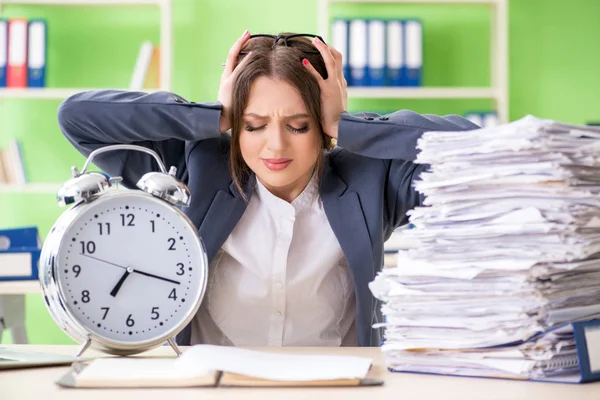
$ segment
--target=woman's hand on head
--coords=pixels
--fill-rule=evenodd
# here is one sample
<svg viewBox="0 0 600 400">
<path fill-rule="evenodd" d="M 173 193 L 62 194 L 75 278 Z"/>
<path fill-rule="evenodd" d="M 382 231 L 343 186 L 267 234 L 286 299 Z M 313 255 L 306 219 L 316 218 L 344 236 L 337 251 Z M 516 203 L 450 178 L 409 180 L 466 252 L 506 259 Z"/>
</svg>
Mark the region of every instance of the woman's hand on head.
<svg viewBox="0 0 600 400">
<path fill-rule="evenodd" d="M 237 39 L 229 51 L 223 72 L 221 77 L 217 100 L 222 104 L 222 109 L 220 121 L 220 131 L 223 133 L 231 128 L 230 121 L 230 113 L 232 102 L 232 94 L 233 84 L 237 75 L 243 66 L 250 59 L 250 54 L 247 54 L 240 64 L 236 67 L 237 58 L 244 45 L 250 37 L 250 33 L 247 29 L 240 38 Z"/>
<path fill-rule="evenodd" d="M 338 127 L 341 114 L 347 110 L 347 83 L 343 75 L 342 64 L 342 54 L 337 50 L 331 46 L 325 44 L 315 37 L 313 43 L 323 57 L 326 66 L 328 78 L 324 79 L 314 68 L 307 59 L 302 60 L 304 65 L 318 81 L 321 93 L 322 125 L 325 133 L 331 137 L 337 139 L 338 135 Z"/>
</svg>

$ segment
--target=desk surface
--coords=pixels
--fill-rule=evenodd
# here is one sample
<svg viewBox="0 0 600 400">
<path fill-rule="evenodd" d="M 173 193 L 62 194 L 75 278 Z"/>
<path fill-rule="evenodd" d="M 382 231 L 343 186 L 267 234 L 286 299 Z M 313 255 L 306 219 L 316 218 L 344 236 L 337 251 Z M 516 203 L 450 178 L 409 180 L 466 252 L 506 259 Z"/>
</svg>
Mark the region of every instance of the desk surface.
<svg viewBox="0 0 600 400">
<path fill-rule="evenodd" d="M 0 371 L 0 396 L 3 400 L 30 399 L 60 399 L 113 400 L 128 399 L 165 400 L 170 398 L 178 400 L 195 399 L 258 399 L 263 400 L 278 399 L 305 399 L 316 400 L 320 399 L 369 400 L 387 399 L 400 400 L 420 399 L 433 400 L 437 399 L 452 400 L 487 399 L 527 399 L 562 400 L 568 399 L 587 400 L 600 400 L 600 382 L 578 385 L 542 383 L 492 379 L 466 378 L 417 374 L 389 373 L 385 374 L 385 384 L 379 387 L 333 388 L 201 388 L 155 389 L 67 389 L 57 386 L 54 382 L 67 372 L 69 367 L 58 367 Z M 370 357 L 374 359 L 376 367 L 384 368 L 384 360 L 379 348 L 265 348 L 259 350 L 294 352 L 298 353 L 343 354 Z M 75 354 L 77 346 L 67 346 L 12 345 L 8 347 L 64 354 Z M 164 346 L 146 353 L 150 355 L 173 355 L 172 348 Z M 84 355 L 89 357 L 101 355 L 89 349 Z"/>
</svg>

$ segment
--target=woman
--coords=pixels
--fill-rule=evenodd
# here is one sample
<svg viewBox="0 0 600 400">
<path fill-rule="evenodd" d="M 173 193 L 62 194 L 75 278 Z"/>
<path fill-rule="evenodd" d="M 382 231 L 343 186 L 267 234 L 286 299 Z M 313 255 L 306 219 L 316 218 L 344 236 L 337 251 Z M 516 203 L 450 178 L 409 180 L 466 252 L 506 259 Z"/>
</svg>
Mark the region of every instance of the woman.
<svg viewBox="0 0 600 400">
<path fill-rule="evenodd" d="M 406 211 L 421 204 L 420 196 L 412 189 L 412 180 L 418 177 L 424 166 L 414 164 L 416 139 L 425 131 L 473 129 L 477 126 L 458 116 L 441 117 L 400 111 L 384 117 L 376 114 L 346 114 L 346 84 L 342 74 L 340 53 L 317 38 L 297 37 L 251 37 L 247 30 L 232 46 L 222 76 L 217 103 L 191 103 L 174 94 L 107 91 L 85 92 L 69 98 L 60 106 L 58 117 L 61 129 L 74 146 L 85 155 L 100 147 L 117 143 L 133 143 L 156 150 L 167 164 L 178 166 L 179 178 L 187 183 L 192 193 L 192 204 L 186 212 L 198 228 L 207 250 L 210 268 L 208 290 L 196 318 L 177 338 L 179 344 L 210 343 L 228 345 L 293 345 L 334 346 L 344 345 L 377 346 L 381 341 L 380 333 L 370 327 L 380 320 L 380 308 L 367 287 L 383 264 L 383 244 L 395 228 L 406 223 Z M 142 174 L 158 167 L 149 156 L 136 152 L 110 152 L 98 158 L 97 165 L 113 176 L 123 176 L 125 185 L 133 187 Z M 333 138 L 339 147 L 331 148 Z"/>
</svg>

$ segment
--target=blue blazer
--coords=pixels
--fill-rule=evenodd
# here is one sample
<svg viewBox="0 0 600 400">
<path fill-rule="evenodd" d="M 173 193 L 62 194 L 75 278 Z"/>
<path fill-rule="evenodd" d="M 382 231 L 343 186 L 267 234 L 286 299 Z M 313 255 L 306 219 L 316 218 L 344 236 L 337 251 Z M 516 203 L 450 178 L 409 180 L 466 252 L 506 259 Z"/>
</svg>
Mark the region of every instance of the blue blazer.
<svg viewBox="0 0 600 400">
<path fill-rule="evenodd" d="M 370 292 L 368 285 L 382 268 L 385 242 L 396 228 L 407 222 L 406 211 L 422 204 L 422 197 L 413 188 L 412 183 L 426 166 L 414 164 L 417 140 L 425 131 L 454 131 L 476 129 L 477 125 L 457 115 L 440 116 L 423 115 L 404 110 L 384 116 L 372 113 L 342 114 L 336 148 L 323 154 L 325 167 L 318 188 L 327 218 L 347 260 L 355 281 L 357 346 L 379 346 L 382 340 L 380 332 L 372 328 L 373 323 L 382 322 L 380 304 Z M 220 103 L 192 103 L 170 92 L 148 93 L 107 90 L 78 93 L 64 101 L 58 109 L 58 122 L 66 138 L 85 156 L 98 148 L 111 144 L 137 144 L 153 149 L 161 156 L 167 167 L 174 165 L 178 168 L 178 177 L 188 185 L 192 193 L 191 204 L 185 212 L 197 227 L 206 247 L 209 261 L 214 257 L 245 211 L 247 204 L 232 182 L 228 161 L 230 137 L 219 132 Z M 95 163 L 110 175 L 123 177 L 125 186 L 133 187 L 144 173 L 159 169 L 153 158 L 144 153 L 123 151 L 102 154 Z M 189 324 L 177 337 L 178 344 L 190 344 L 191 328 Z M 245 190 L 248 197 L 252 195 L 256 179 L 252 174 Z"/>
</svg>

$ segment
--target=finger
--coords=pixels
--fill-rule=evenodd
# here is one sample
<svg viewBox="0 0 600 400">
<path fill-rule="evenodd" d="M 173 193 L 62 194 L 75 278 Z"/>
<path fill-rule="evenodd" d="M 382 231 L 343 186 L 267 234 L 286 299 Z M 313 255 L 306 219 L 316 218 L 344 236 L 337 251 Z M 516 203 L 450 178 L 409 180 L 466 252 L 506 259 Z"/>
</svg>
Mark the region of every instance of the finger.
<svg viewBox="0 0 600 400">
<path fill-rule="evenodd" d="M 313 43 L 320 53 L 325 63 L 328 75 L 328 76 L 337 76 L 336 67 L 336 63 L 334 58 L 328 46 L 322 42 L 316 37 L 313 39 Z"/>
<path fill-rule="evenodd" d="M 251 57 L 253 53 L 249 51 L 249 53 L 245 55 L 240 63 L 238 64 L 230 75 L 230 76 L 233 80 L 239 73 L 243 68 L 246 64 L 248 64 Z"/>
<path fill-rule="evenodd" d="M 223 73 L 223 75 L 229 76 L 234 70 L 238 55 L 246 41 L 249 39 L 250 35 L 248 30 L 245 30 L 242 36 L 239 37 L 232 46 L 228 54 Z"/>
<path fill-rule="evenodd" d="M 312 65 L 305 57 L 302 61 L 304 67 L 316 78 L 320 85 L 323 80 L 322 76 L 321 75 Z"/>
<path fill-rule="evenodd" d="M 343 57 L 340 51 L 339 51 L 333 47 L 334 46 L 329 45 L 329 48 L 336 62 L 336 70 L 338 79 L 343 86 L 345 87 L 345 80 L 343 74 Z"/>
</svg>

